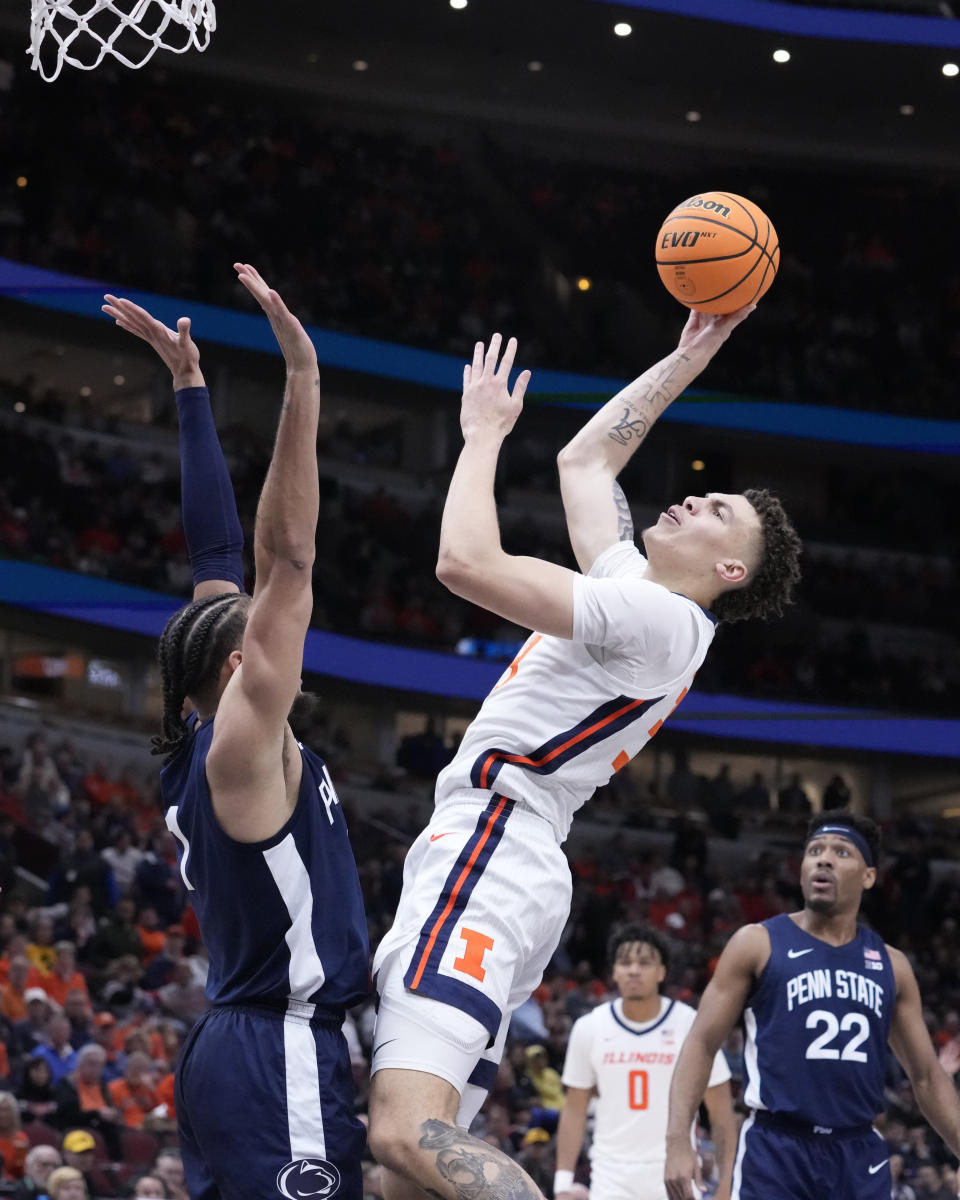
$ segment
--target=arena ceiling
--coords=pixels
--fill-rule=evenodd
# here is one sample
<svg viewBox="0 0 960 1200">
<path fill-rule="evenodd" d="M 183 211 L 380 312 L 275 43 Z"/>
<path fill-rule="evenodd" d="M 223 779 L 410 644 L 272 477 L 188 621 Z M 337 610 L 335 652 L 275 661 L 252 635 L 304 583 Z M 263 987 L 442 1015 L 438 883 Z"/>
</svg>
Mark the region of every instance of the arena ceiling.
<svg viewBox="0 0 960 1200">
<path fill-rule="evenodd" d="M 252 85 L 278 85 L 340 99 L 354 107 L 401 109 L 437 122 L 453 116 L 537 134 L 556 143 L 570 137 L 605 157 L 636 155 L 637 146 L 656 142 L 662 155 L 716 159 L 770 155 L 830 157 L 845 162 L 936 166 L 953 174 L 960 166 L 956 140 L 960 107 L 960 77 L 944 77 L 940 68 L 960 51 L 791 36 L 589 0 L 471 0 L 458 11 L 445 0 L 362 0 L 331 4 L 323 0 L 224 0 L 219 6 L 219 28 L 206 55 L 158 55 L 147 70 L 184 69 L 243 77 Z M 0 0 L 0 25 L 28 42 L 28 0 Z M 623 20 L 633 27 L 629 37 L 615 37 L 612 26 Z M 921 0 L 898 0 L 887 6 L 918 11 Z M 774 62 L 776 49 L 790 50 L 790 62 Z M 949 9 L 936 2 L 945 22 L 957 24 Z"/>
</svg>

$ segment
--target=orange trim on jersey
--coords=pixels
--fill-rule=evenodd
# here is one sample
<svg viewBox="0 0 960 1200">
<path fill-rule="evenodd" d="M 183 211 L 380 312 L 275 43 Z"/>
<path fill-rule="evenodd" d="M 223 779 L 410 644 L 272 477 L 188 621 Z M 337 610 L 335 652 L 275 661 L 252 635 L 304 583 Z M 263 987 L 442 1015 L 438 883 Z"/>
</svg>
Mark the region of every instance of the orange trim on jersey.
<svg viewBox="0 0 960 1200">
<path fill-rule="evenodd" d="M 496 684 L 493 690 L 497 690 L 512 680 L 516 675 L 521 661 L 538 643 L 541 639 L 542 635 L 536 634 L 514 659 L 509 666 L 507 678 Z"/>
<path fill-rule="evenodd" d="M 444 908 L 434 925 L 420 959 L 413 981 L 409 986 L 409 990 L 415 990 L 419 984 L 438 935 L 454 907 L 459 893 L 489 837 L 497 821 L 509 801 L 505 797 L 501 797 L 495 809 L 490 815 L 479 840 L 456 882 Z"/>
<path fill-rule="evenodd" d="M 623 768 L 629 762 L 630 757 L 625 750 L 621 750 L 611 764 L 614 771 L 617 772 Z"/>
<path fill-rule="evenodd" d="M 481 771 L 480 780 L 480 787 L 486 789 L 488 772 L 496 761 L 534 767 L 541 767 L 567 751 L 570 747 L 591 736 L 636 708 L 649 703 L 645 700 L 633 700 L 628 704 L 608 715 L 588 728 L 580 731 L 560 746 L 555 747 L 539 759 L 535 760 L 527 755 L 504 754 L 499 752 L 494 752 L 489 755 Z"/>
</svg>

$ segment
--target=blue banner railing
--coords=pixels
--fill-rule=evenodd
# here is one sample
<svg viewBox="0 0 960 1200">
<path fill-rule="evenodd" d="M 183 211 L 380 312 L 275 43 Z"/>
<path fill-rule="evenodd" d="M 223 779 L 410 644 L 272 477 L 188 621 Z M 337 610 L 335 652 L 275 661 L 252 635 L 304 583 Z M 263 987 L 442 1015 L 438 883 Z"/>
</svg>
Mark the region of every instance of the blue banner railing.
<svg viewBox="0 0 960 1200">
<path fill-rule="evenodd" d="M 732 395 L 691 390 L 668 408 L 661 421 L 925 453 L 960 454 L 960 423 L 748 398 Z M 269 354 L 279 353 L 269 325 L 261 316 L 155 294 L 136 291 L 75 276 L 69 276 L 0 258 L 0 295 L 31 305 L 105 320 L 99 310 L 104 291 L 115 291 L 143 305 L 171 327 L 181 315 L 191 315 L 196 338 Z M 320 364 L 457 393 L 462 379 L 462 361 L 455 356 L 309 326 Z M 528 394 L 534 402 L 595 408 L 624 386 L 624 379 L 536 369 Z"/>
<path fill-rule="evenodd" d="M 960 758 L 960 720 L 926 718 L 704 693 L 693 690 L 670 719 L 670 728 L 722 738 L 819 748 Z M 398 689 L 425 695 L 479 702 L 499 679 L 504 664 L 359 639 L 313 630 L 307 634 L 303 666 L 307 672 L 379 688 Z M 158 637 L 170 615 L 184 602 L 171 596 L 48 567 L 7 560 L 0 562 L 0 603 L 132 633 Z"/>
</svg>

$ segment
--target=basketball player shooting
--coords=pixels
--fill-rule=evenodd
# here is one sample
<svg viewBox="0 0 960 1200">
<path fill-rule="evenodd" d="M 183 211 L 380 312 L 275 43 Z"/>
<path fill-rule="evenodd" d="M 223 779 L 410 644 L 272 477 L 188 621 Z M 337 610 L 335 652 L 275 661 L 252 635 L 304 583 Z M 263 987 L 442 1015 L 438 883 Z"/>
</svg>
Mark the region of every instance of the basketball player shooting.
<svg viewBox="0 0 960 1200">
<path fill-rule="evenodd" d="M 745 1059 L 747 1076 L 744 1098 L 751 1111 L 741 1128 L 733 1179 L 732 1200 L 819 1200 L 825 1193 L 862 1200 L 888 1200 L 892 1192 L 888 1146 L 871 1122 L 885 1107 L 885 1064 L 888 1043 L 906 1072 L 921 1111 L 955 1155 L 960 1155 L 960 1101 L 953 1083 L 939 1063 L 926 1026 L 917 982 L 907 957 L 857 920 L 863 893 L 875 885 L 880 852 L 880 834 L 875 822 L 846 810 L 830 810 L 811 819 L 801 867 L 802 910 L 742 927 L 725 947 L 681 1051 L 671 1087 L 665 1179 L 670 1200 L 691 1200 L 696 1169 L 688 1132 L 716 1053 L 742 1014 L 746 1029 Z"/>
<path fill-rule="evenodd" d="M 387 1173 L 388 1200 L 414 1195 L 414 1184 L 448 1200 L 537 1197 L 537 1189 L 510 1159 L 466 1132 L 496 1076 L 511 1013 L 536 987 L 566 924 L 571 896 L 570 871 L 561 849 L 575 811 L 646 744 L 686 693 L 714 637 L 716 621 L 779 613 L 798 577 L 799 541 L 777 499 L 764 491 L 691 497 L 665 511 L 643 535 L 647 558 L 635 546 L 630 511 L 616 478 L 669 403 L 701 372 L 750 308 L 724 317 L 691 314 L 676 350 L 609 401 L 559 455 L 561 486 L 571 540 L 582 574 L 536 558 L 507 555 L 501 545 L 493 490 L 500 448 L 520 414 L 529 372 L 508 386 L 517 346 L 495 335 L 464 369 L 461 424 L 464 440 L 443 513 L 437 575 L 451 591 L 525 628 L 536 630 L 485 701 L 452 763 L 438 776 L 435 816 L 408 852 L 396 921 L 378 949 L 374 965 L 380 999 L 372 1060 L 371 1146 Z"/>
</svg>

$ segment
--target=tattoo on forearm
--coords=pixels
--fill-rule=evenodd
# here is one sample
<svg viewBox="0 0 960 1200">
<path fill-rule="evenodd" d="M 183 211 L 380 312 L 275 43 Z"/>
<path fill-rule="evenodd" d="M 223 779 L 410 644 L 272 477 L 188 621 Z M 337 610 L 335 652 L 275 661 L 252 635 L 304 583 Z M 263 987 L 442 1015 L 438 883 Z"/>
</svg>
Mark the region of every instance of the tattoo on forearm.
<svg viewBox="0 0 960 1200">
<path fill-rule="evenodd" d="M 634 527 L 629 504 L 623 491 L 619 484 L 614 480 L 613 485 L 613 497 L 617 511 L 618 523 L 618 540 L 623 541 L 632 541 L 634 536 Z"/>
<path fill-rule="evenodd" d="M 649 421 L 646 417 L 634 415 L 633 410 L 629 407 L 625 407 L 623 417 L 609 430 L 609 437 L 620 445 L 626 445 L 632 440 L 643 441 L 649 429 Z"/>
<path fill-rule="evenodd" d="M 652 423 L 677 394 L 677 388 L 672 382 L 675 374 L 683 364 L 689 362 L 688 356 L 679 354 L 670 360 L 659 371 L 655 369 L 648 372 L 639 380 L 635 395 L 628 387 L 623 394 L 624 408 L 623 416 L 609 430 L 608 436 L 620 445 L 626 445 L 635 440 L 639 443 L 645 438 Z"/>
<path fill-rule="evenodd" d="M 429 1119 L 422 1124 L 419 1145 L 422 1149 L 436 1151 L 435 1167 L 439 1175 L 451 1185 L 458 1200 L 536 1200 L 540 1200 L 540 1194 L 526 1174 L 503 1153 L 471 1136 L 465 1131 L 435 1119 Z M 431 1189 L 426 1189 L 433 1197 L 439 1194 Z"/>
</svg>

